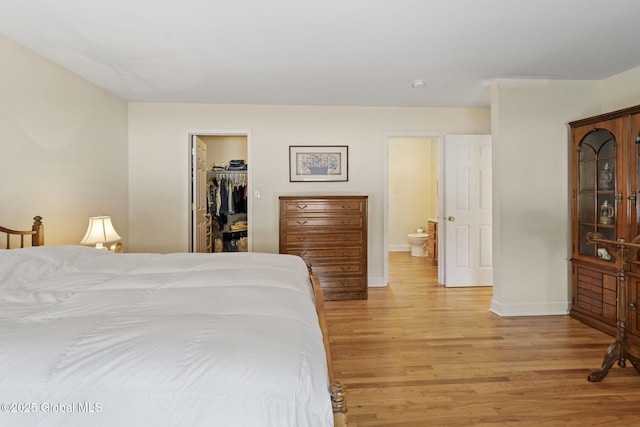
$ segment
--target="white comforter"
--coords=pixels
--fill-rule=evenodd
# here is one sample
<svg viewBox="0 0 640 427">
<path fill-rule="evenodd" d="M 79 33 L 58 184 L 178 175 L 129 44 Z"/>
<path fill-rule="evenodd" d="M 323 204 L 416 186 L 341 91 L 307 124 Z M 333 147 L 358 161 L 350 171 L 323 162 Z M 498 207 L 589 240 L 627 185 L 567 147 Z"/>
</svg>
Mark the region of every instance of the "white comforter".
<svg viewBox="0 0 640 427">
<path fill-rule="evenodd" d="M 77 427 L 123 427 L 270 426 L 277 427 L 326 426 L 333 425 L 325 355 L 306 267 L 300 258 L 286 255 L 247 253 L 201 254 L 117 254 L 79 246 L 53 246 L 0 251 L 0 426 Z"/>
</svg>

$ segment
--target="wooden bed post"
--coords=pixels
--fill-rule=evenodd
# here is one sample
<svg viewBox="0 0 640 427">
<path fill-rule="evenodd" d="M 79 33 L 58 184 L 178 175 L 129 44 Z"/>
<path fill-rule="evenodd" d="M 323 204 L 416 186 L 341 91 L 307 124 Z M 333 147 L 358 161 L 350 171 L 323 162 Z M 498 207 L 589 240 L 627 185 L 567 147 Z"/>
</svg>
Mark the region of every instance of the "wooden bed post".
<svg viewBox="0 0 640 427">
<path fill-rule="evenodd" d="M 311 265 L 307 264 L 316 302 L 316 309 L 323 338 L 327 363 L 329 379 L 329 390 L 331 397 L 334 420 L 334 427 L 347 427 L 348 423 L 347 416 L 346 391 L 343 385 L 339 382 L 335 380 L 332 364 L 332 360 L 328 330 L 324 307 L 324 300 L 319 279 L 313 275 Z"/>
<path fill-rule="evenodd" d="M 32 236 L 32 246 L 44 246 L 44 226 L 42 223 L 42 216 L 34 216 L 34 222 L 32 227 L 32 231 L 36 232 Z"/>
</svg>

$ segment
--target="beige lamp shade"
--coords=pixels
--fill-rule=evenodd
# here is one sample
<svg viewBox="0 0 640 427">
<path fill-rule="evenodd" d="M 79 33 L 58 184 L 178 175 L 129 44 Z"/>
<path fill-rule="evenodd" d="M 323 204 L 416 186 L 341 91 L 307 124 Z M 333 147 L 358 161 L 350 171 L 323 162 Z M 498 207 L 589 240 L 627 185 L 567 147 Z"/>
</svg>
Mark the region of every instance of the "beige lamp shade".
<svg viewBox="0 0 640 427">
<path fill-rule="evenodd" d="M 110 216 L 98 216 L 89 218 L 89 223 L 87 231 L 80 243 L 83 244 L 95 244 L 97 248 L 105 249 L 103 243 L 116 241 L 121 239 L 113 227 Z"/>
</svg>

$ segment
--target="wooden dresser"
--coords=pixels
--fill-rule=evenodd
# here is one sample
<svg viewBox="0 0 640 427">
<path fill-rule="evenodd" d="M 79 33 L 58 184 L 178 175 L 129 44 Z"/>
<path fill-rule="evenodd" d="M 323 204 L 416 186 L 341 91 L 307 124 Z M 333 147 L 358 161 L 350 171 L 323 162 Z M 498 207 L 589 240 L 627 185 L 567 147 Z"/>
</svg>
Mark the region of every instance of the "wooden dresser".
<svg viewBox="0 0 640 427">
<path fill-rule="evenodd" d="M 279 225 L 279 253 L 298 255 L 311 265 L 314 274 L 319 278 L 325 300 L 367 299 L 367 196 L 280 196 L 279 201 L 280 216 Z"/>
</svg>

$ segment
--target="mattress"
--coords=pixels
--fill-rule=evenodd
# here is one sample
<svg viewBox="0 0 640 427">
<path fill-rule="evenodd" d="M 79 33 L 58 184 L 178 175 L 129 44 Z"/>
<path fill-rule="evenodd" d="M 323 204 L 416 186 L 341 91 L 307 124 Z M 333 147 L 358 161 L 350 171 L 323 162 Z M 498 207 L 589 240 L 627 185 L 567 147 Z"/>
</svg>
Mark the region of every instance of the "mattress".
<svg viewBox="0 0 640 427">
<path fill-rule="evenodd" d="M 326 359 L 307 269 L 301 258 L 287 255 L 251 253 L 193 254 L 118 254 L 80 246 L 48 246 L 0 251 L 0 426 L 24 427 L 129 426 L 134 427 L 263 426 L 333 426 Z"/>
</svg>

